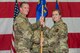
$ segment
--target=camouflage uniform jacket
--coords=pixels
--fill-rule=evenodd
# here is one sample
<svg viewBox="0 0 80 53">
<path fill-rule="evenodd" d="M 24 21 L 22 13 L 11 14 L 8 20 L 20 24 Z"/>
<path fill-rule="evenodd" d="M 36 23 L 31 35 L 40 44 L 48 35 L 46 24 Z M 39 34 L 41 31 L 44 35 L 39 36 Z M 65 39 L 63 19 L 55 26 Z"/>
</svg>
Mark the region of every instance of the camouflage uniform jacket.
<svg viewBox="0 0 80 53">
<path fill-rule="evenodd" d="M 50 29 L 46 28 L 46 31 L 45 29 L 44 33 L 47 37 L 48 39 L 47 40 L 48 48 L 50 52 L 51 53 L 68 53 L 68 43 L 67 42 L 68 38 L 67 34 L 68 36 L 68 31 L 67 26 L 62 20 L 62 19 L 58 22 L 54 23 L 54 26 Z"/>
<path fill-rule="evenodd" d="M 15 20 L 13 24 L 14 29 L 15 41 L 15 46 L 17 53 L 30 53 L 30 49 L 32 44 L 32 40 L 31 40 L 34 32 L 32 31 L 36 29 L 37 29 L 38 23 L 36 23 L 32 25 L 30 23 L 28 20 L 28 18 L 25 18 L 27 17 L 22 14 L 20 12 L 19 14 L 15 19 Z M 36 25 L 37 25 L 37 26 L 36 27 Z M 34 26 L 34 27 L 33 28 L 33 26 Z"/>
</svg>

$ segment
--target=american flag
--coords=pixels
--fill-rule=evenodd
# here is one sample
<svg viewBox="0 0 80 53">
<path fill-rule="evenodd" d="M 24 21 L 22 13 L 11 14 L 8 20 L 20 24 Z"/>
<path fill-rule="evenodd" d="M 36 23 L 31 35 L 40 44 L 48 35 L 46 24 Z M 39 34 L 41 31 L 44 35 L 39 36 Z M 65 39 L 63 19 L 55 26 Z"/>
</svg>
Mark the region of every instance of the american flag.
<svg viewBox="0 0 80 53">
<path fill-rule="evenodd" d="M 80 0 L 59 0 L 59 7 L 61 11 L 62 15 L 62 18 L 64 22 L 68 25 L 68 41 L 69 49 L 69 53 L 80 53 L 80 9 L 79 4 L 80 6 Z M 15 0 L 0 0 L 0 53 L 10 53 L 11 49 L 11 46 L 12 42 L 11 38 L 13 34 L 12 35 L 13 29 L 13 21 L 14 17 L 13 19 L 14 14 Z M 18 2 L 20 2 L 25 1 L 29 3 L 30 7 L 30 11 L 28 15 L 29 21 L 32 23 L 36 22 L 36 7 L 38 3 L 38 0 L 18 0 Z M 46 5 L 48 9 L 48 16 L 46 18 L 46 24 L 48 27 L 52 27 L 53 23 L 51 19 L 52 11 L 55 7 L 56 6 L 55 3 L 56 5 L 56 0 L 46 0 L 47 4 Z"/>
<path fill-rule="evenodd" d="M 17 0 L 15 2 L 14 13 L 14 17 L 13 22 L 15 22 L 15 18 L 19 13 L 19 8 Z M 11 48 L 11 53 L 16 53 L 15 47 L 14 44 L 14 36 L 15 38 L 14 32 L 11 38 L 11 43 L 12 41 Z M 14 29 L 14 28 L 13 27 L 13 29 Z"/>
<path fill-rule="evenodd" d="M 16 0 L 15 4 L 14 13 L 14 20 L 15 18 L 19 13 L 19 8 L 17 0 Z"/>
</svg>

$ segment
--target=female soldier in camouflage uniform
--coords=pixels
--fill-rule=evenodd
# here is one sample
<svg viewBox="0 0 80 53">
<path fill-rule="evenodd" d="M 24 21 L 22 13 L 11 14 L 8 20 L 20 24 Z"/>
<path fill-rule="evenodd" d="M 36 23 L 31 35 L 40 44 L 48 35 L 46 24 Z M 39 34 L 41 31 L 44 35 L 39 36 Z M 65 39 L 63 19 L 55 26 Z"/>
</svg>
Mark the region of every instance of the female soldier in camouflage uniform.
<svg viewBox="0 0 80 53">
<path fill-rule="evenodd" d="M 59 10 L 54 10 L 52 14 L 52 19 L 54 23 L 54 27 L 53 25 L 51 29 L 49 29 L 45 27 L 44 33 L 48 39 L 47 40 L 47 45 L 49 45 L 48 48 L 49 52 L 52 53 L 68 53 L 69 51 L 67 40 L 68 40 L 68 36 L 66 35 L 68 35 L 68 31 L 67 26 L 63 21 L 61 18 L 61 14 Z M 44 24 L 43 20 L 42 23 L 43 24 Z"/>
</svg>

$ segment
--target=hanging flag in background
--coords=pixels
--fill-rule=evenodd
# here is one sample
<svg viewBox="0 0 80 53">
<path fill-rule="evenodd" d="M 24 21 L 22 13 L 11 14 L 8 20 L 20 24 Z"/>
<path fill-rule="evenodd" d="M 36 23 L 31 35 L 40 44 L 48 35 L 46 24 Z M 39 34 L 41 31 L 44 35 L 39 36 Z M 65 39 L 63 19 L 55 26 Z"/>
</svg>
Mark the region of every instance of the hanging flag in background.
<svg viewBox="0 0 80 53">
<path fill-rule="evenodd" d="M 15 21 L 15 17 L 19 14 L 19 8 L 17 0 L 15 0 L 15 4 L 14 11 L 14 19 Z"/>
<path fill-rule="evenodd" d="M 15 0 L 14 12 L 14 17 L 13 22 L 15 22 L 15 19 L 16 17 L 19 13 L 19 8 L 17 0 Z M 11 51 L 12 53 L 16 53 L 15 47 L 14 44 L 14 33 L 11 38 Z M 14 28 L 13 27 L 13 29 L 14 29 Z"/>
<path fill-rule="evenodd" d="M 56 0 L 56 9 L 59 9 L 59 4 L 58 0 Z"/>
<path fill-rule="evenodd" d="M 42 17 L 42 4 L 43 6 L 43 16 L 46 17 L 48 13 L 48 11 L 46 5 L 46 0 L 39 0 L 38 4 L 36 8 L 36 21 L 39 21 L 40 17 L 41 15 Z"/>
<path fill-rule="evenodd" d="M 80 53 L 80 9 L 79 4 L 80 6 L 80 0 L 59 0 L 59 6 L 62 13 L 63 18 L 62 16 L 62 18 L 64 22 L 68 25 L 68 37 L 69 41 L 68 39 L 69 49 L 69 53 Z M 11 45 L 11 41 L 12 43 L 11 38 L 13 34 L 12 35 L 13 30 L 12 29 L 13 23 L 14 17 L 13 19 L 14 14 L 15 0 L 0 0 L 0 53 L 10 53 Z M 29 3 L 30 5 L 30 11 L 28 17 L 28 18 L 32 24 L 33 23 L 36 22 L 36 8 L 38 0 L 24 0 L 25 1 Z M 51 27 L 52 27 L 53 22 L 51 18 L 53 17 L 51 17 L 53 8 L 55 8 L 55 4 L 56 2 L 55 1 L 57 0 L 46 0 L 47 4 L 48 12 L 48 14 L 46 18 L 46 26 Z M 18 0 L 18 2 L 22 2 L 23 0 Z"/>
</svg>

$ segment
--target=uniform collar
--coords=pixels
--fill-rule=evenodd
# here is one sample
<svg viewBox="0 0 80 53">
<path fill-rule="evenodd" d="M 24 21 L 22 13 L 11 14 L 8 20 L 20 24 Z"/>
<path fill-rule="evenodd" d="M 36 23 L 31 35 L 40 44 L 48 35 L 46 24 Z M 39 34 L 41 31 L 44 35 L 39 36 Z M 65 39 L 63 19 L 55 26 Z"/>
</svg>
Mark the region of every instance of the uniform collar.
<svg viewBox="0 0 80 53">
<path fill-rule="evenodd" d="M 26 18 L 26 16 L 21 13 L 18 14 L 23 18 Z"/>
<path fill-rule="evenodd" d="M 54 25 L 60 25 L 58 24 L 63 23 L 63 21 L 61 18 L 59 21 L 54 23 Z"/>
</svg>

